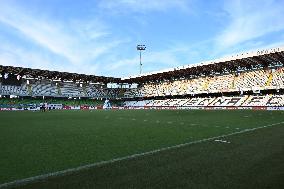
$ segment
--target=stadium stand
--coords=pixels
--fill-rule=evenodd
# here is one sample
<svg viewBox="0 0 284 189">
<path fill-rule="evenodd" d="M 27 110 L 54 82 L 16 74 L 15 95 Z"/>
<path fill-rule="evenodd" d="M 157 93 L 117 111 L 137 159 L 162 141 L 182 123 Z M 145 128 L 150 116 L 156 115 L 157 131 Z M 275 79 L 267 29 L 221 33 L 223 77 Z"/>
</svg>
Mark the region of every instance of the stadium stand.
<svg viewBox="0 0 284 189">
<path fill-rule="evenodd" d="M 246 100 L 249 97 L 247 96 L 240 96 L 236 97 L 217 97 L 212 103 L 211 102 L 209 106 L 242 106 L 242 105 Z"/>
<path fill-rule="evenodd" d="M 79 106 L 102 106 L 104 102 L 103 100 L 91 99 L 71 99 L 59 98 L 61 99 L 54 98 L 48 99 L 30 98 L 26 98 L 22 99 L 18 98 L 0 98 L 0 107 L 10 108 L 23 107 L 39 107 L 41 103 L 56 104 L 61 104 L 64 106 L 68 106 L 72 107 Z"/>
<path fill-rule="evenodd" d="M 44 97 L 55 98 L 76 99 L 80 98 L 95 99 L 124 99 L 124 107 L 224 107 L 283 106 L 284 82 L 284 47 L 275 48 L 244 53 L 216 60 L 204 62 L 199 64 L 184 66 L 163 71 L 150 73 L 124 78 L 119 78 L 96 76 L 80 74 L 61 72 L 6 66 L 0 66 L 1 77 L 0 80 L 0 95 L 6 98 L 12 95 L 18 98 L 27 97 L 36 97 L 44 99 Z M 137 84 L 138 88 L 123 88 L 122 86 L 130 85 Z M 113 82 L 118 87 L 112 88 L 106 87 Z"/>
<path fill-rule="evenodd" d="M 27 87 L 24 83 L 22 86 L 4 85 L 1 85 L 0 83 L 1 91 L 1 95 L 12 95 L 27 96 L 29 95 L 29 93 L 27 89 Z"/>
<path fill-rule="evenodd" d="M 129 107 L 133 106 L 136 107 L 192 107 L 234 107 L 232 106 L 239 107 L 245 107 L 276 106 L 283 106 L 284 104 L 284 95 L 253 95 L 249 96 L 245 95 L 246 96 L 242 96 L 226 97 L 227 96 L 219 97 L 209 97 L 185 99 L 176 99 L 154 100 L 131 101 L 124 101 L 124 106 Z"/>
<path fill-rule="evenodd" d="M 228 92 L 241 91 L 264 90 L 267 88 L 283 88 L 283 80 L 284 76 L 283 67 L 273 73 L 271 77 L 269 73 L 273 70 L 258 70 L 242 72 L 237 75 L 235 73 L 209 77 L 202 77 L 195 79 L 183 79 L 176 81 L 166 81 L 154 84 L 150 83 L 151 84 L 145 83 L 144 86 L 139 89 L 133 89 L 127 93 L 125 97 L 140 97 L 144 95 L 144 97 L 165 96 L 171 96 L 191 94 L 213 93 Z M 269 83 L 269 77 L 271 81 Z"/>
<path fill-rule="evenodd" d="M 272 86 L 276 86 L 278 88 L 284 88 L 284 68 L 282 67 L 283 68 L 279 68 L 275 70 L 272 72 L 272 76 L 271 83 L 269 83 L 271 87 Z"/>
<path fill-rule="evenodd" d="M 56 85 L 52 83 L 42 82 L 37 82 L 35 83 L 30 85 L 31 91 L 31 95 L 34 96 L 58 96 L 57 86 Z"/>
</svg>

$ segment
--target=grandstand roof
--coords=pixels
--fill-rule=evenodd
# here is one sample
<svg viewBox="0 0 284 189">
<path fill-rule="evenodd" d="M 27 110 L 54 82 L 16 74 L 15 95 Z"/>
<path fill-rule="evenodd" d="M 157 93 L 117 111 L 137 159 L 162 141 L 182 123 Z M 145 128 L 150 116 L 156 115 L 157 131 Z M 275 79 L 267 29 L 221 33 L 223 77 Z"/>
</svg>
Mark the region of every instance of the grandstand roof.
<svg viewBox="0 0 284 189">
<path fill-rule="evenodd" d="M 284 64 L 284 46 L 280 47 L 261 50 L 252 51 L 224 57 L 219 59 L 207 61 L 195 64 L 187 65 L 169 69 L 153 72 L 122 78 L 122 81 L 127 82 L 135 82 L 137 83 L 149 81 L 153 81 L 176 78 L 193 76 L 208 75 L 215 73 L 223 73 L 227 71 L 235 71 L 241 68 L 246 68 L 247 70 L 259 67 L 268 67 L 271 65 Z"/>
<path fill-rule="evenodd" d="M 26 68 L 20 67 L 6 66 L 0 65 L 0 73 L 4 74 L 5 73 L 13 74 L 17 75 L 26 76 L 29 78 L 45 78 L 53 80 L 77 81 L 85 81 L 107 83 L 116 82 L 120 82 L 121 78 L 107 77 L 101 76 L 89 75 L 73 73 L 64 72 L 52 71 L 36 69 Z"/>
</svg>

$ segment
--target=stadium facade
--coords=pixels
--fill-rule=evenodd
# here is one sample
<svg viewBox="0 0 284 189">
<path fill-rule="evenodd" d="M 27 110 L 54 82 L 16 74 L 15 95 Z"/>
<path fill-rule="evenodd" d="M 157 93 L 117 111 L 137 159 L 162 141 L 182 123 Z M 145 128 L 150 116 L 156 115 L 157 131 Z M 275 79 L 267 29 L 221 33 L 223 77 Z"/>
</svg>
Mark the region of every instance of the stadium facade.
<svg viewBox="0 0 284 189">
<path fill-rule="evenodd" d="M 0 81 L 1 109 L 18 109 L 9 102 L 12 96 L 18 99 L 39 99 L 38 103 L 47 99 L 84 99 L 101 100 L 110 99 L 110 101 L 121 101 L 122 103 L 117 105 L 127 109 L 132 108 L 204 108 L 208 109 L 223 108 L 229 109 L 244 108 L 271 109 L 283 109 L 284 105 L 284 47 L 278 47 L 276 48 L 247 52 L 219 59 L 181 67 L 123 78 L 108 77 L 70 73 L 26 68 L 7 66 L 0 66 Z M 80 104 L 80 108 L 88 109 L 98 107 L 88 104 Z M 61 107 L 69 109 L 75 108 L 65 105 L 63 102 Z"/>
</svg>

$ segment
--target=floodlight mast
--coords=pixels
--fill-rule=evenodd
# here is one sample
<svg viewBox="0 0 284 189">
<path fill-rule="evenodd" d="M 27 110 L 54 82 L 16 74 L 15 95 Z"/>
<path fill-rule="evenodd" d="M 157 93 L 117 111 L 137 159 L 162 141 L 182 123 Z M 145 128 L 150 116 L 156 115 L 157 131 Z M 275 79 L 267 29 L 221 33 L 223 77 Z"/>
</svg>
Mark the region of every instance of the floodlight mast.
<svg viewBox="0 0 284 189">
<path fill-rule="evenodd" d="M 137 50 L 139 50 L 140 54 L 140 75 L 142 72 L 142 58 L 141 51 L 142 51 L 146 50 L 146 46 L 144 45 L 137 45 Z"/>
</svg>

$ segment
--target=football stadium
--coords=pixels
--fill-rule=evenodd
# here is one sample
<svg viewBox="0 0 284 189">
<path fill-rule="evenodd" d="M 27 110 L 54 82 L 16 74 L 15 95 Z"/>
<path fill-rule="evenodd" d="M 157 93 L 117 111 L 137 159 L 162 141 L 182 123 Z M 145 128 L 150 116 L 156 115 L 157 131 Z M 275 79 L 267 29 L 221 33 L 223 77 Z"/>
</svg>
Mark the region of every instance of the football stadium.
<svg viewBox="0 0 284 189">
<path fill-rule="evenodd" d="M 118 188 L 136 187 L 146 188 L 158 185 L 163 188 L 182 187 L 201 187 L 209 183 L 216 188 L 229 186 L 232 188 L 272 186 L 277 187 L 283 186 L 284 93 L 284 47 L 244 53 L 225 58 L 182 67 L 125 78 L 105 77 L 8 66 L 1 66 L 1 128 L 1 187 L 38 188 Z M 117 87 L 108 89 L 109 83 Z M 251 181 L 251 177 L 257 178 Z"/>
<path fill-rule="evenodd" d="M 180 0 L 172 1 L 164 0 L 142 1 L 105 1 L 74 3 L 70 1 L 47 2 L 29 1 L 25 4 L 16 0 L 11 3 L 1 2 L 0 13 L 0 189 L 46 189 L 149 188 L 238 189 L 243 188 L 258 189 L 262 188 L 279 189 L 284 187 L 284 47 L 279 36 L 283 36 L 283 20 L 263 19 L 260 23 L 257 18 L 282 16 L 283 11 L 278 1 L 264 1 L 258 4 L 248 1 L 226 1 L 223 8 L 226 14 L 208 2 L 189 7 L 189 1 L 193 5 L 195 1 Z M 227 18 L 236 19 L 232 24 L 237 27 L 218 26 L 224 33 L 232 29 L 229 37 L 224 34 L 222 40 L 216 38 L 193 45 L 202 55 L 191 49 L 188 35 L 198 39 L 207 37 L 193 30 L 200 27 L 206 35 L 213 32 L 213 28 L 203 15 L 221 23 Z M 154 48 L 162 49 L 175 44 L 173 40 L 180 43 L 184 40 L 185 44 L 163 51 Z M 183 32 L 184 24 L 182 17 L 188 19 L 193 26 Z M 127 50 L 129 43 L 139 55 L 133 58 L 133 51 Z M 260 38 L 271 33 L 277 32 L 274 37 Z M 195 63 L 188 61 L 197 57 L 202 60 Z M 201 24 L 200 17 L 206 24 L 206 31 Z M 92 20 L 96 22 L 91 24 L 79 21 Z M 265 22 L 265 27 L 252 26 Z M 149 35 L 153 37 L 152 43 L 146 40 Z M 114 34 L 119 40 L 112 38 L 104 39 Z M 88 9 L 96 4 L 93 12 Z M 90 34 L 90 29 L 98 32 Z M 138 42 L 143 40 L 150 45 Z M 220 45 L 213 46 L 219 40 Z M 191 12 L 193 8 L 200 11 Z M 103 21 L 109 24 L 104 26 Z"/>
</svg>

